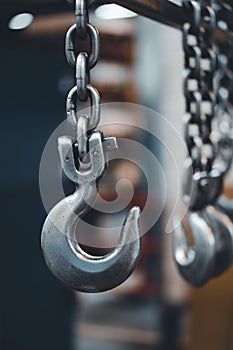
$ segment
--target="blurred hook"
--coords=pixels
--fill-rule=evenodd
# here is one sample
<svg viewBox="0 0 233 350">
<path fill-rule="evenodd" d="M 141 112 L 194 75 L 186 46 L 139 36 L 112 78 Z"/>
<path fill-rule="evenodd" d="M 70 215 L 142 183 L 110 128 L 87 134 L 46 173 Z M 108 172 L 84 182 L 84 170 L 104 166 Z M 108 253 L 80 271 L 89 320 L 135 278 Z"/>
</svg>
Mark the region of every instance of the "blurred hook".
<svg viewBox="0 0 233 350">
<path fill-rule="evenodd" d="M 225 215 L 217 210 L 212 206 L 208 206 L 204 212 L 204 215 L 212 227 L 215 241 L 215 264 L 213 272 L 211 277 L 216 277 L 224 272 L 228 269 L 231 264 L 233 260 L 233 225 L 231 221 L 227 215 Z"/>
<path fill-rule="evenodd" d="M 177 217 L 174 220 L 174 255 L 176 263 L 180 272 L 187 282 L 188 282 L 194 286 L 201 286 L 208 282 L 212 277 L 216 277 L 226 271 L 233 261 L 233 224 L 227 216 L 216 210 L 213 206 L 209 206 L 198 212 L 189 212 L 188 216 L 188 220 L 193 236 L 195 242 L 193 247 L 189 244 L 186 232 L 183 225 Z"/>
<path fill-rule="evenodd" d="M 53 274 L 64 283 L 73 289 L 84 292 L 102 292 L 114 288 L 126 280 L 134 269 L 139 257 L 141 245 L 139 223 L 140 209 L 134 206 L 130 211 L 123 226 L 117 246 L 108 254 L 104 256 L 93 256 L 84 252 L 76 241 L 74 231 L 74 226 L 79 218 L 85 214 L 95 201 L 97 194 L 97 184 L 98 180 L 102 175 L 105 169 L 105 153 L 114 149 L 117 147 L 115 138 L 112 137 L 103 139 L 100 131 L 94 131 L 89 138 L 90 166 L 88 170 L 80 171 L 76 169 L 73 152 L 73 142 L 70 137 L 64 136 L 59 138 L 59 151 L 63 169 L 68 178 L 78 186 L 73 194 L 65 198 L 54 207 L 49 214 L 44 224 L 42 232 L 42 248 L 47 265 Z"/>
<path fill-rule="evenodd" d="M 180 272 L 186 281 L 195 286 L 201 286 L 208 282 L 211 277 L 215 262 L 215 238 L 212 229 L 203 216 L 202 211 L 197 212 L 188 212 L 188 221 L 192 232 L 195 245 L 192 247 L 188 240 L 187 234 L 183 225 L 179 218 L 175 217 L 173 222 L 174 230 L 173 245 L 175 261 Z"/>
</svg>

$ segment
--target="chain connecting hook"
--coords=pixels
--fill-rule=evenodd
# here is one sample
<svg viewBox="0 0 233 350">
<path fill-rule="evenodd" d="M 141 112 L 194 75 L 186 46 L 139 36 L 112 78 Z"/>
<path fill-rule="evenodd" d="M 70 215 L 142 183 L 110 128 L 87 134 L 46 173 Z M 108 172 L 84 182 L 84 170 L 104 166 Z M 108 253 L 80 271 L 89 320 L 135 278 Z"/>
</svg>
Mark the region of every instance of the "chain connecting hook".
<svg viewBox="0 0 233 350">
<path fill-rule="evenodd" d="M 95 201 L 97 194 L 97 184 L 105 169 L 105 153 L 118 147 L 117 146 L 115 137 L 103 138 L 100 131 L 94 131 L 88 138 L 89 151 L 90 157 L 90 167 L 84 171 L 76 169 L 73 151 L 73 142 L 72 138 L 65 136 L 60 137 L 58 143 L 58 147 L 62 165 L 65 174 L 77 187 L 74 193 L 61 201 L 50 212 L 44 224 L 42 232 L 42 247 L 46 262 L 49 268 L 54 275 L 64 283 L 73 289 L 84 292 L 101 292 L 114 288 L 126 280 L 134 269 L 139 257 L 141 245 L 140 238 L 139 222 L 140 210 L 138 207 L 133 207 L 130 211 L 123 226 L 117 246 L 110 253 L 103 256 L 95 256 L 88 254 L 80 247 L 75 238 L 74 230 L 74 226 L 78 219 L 85 214 Z"/>
</svg>

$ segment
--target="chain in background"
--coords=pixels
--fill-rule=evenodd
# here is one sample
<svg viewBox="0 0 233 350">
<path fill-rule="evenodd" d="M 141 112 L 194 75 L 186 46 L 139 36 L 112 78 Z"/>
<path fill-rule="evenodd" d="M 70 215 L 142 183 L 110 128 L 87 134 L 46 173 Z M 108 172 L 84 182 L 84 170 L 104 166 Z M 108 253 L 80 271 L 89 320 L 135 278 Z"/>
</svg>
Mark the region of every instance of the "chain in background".
<svg viewBox="0 0 233 350">
<path fill-rule="evenodd" d="M 183 7 L 191 10 L 192 16 L 189 22 L 184 23 L 183 28 L 183 47 L 185 59 L 184 80 L 184 94 L 186 102 L 186 113 L 184 117 L 185 131 L 185 137 L 194 172 L 204 170 L 211 171 L 215 157 L 215 148 L 211 139 L 212 123 L 215 113 L 216 96 L 214 90 L 214 81 L 216 69 L 216 54 L 212 38 L 212 35 L 216 27 L 216 17 L 213 7 L 200 1 L 191 1 L 183 1 Z"/>
<path fill-rule="evenodd" d="M 233 153 L 233 37 L 228 34 L 228 42 L 224 45 L 219 43 L 217 44 L 218 60 L 218 67 L 216 88 L 217 104 L 216 103 L 217 127 L 216 138 L 217 152 L 223 160 L 225 164 L 225 172 L 230 169 Z M 229 3 L 216 1 L 214 5 L 218 16 L 218 23 L 221 27 L 221 29 L 227 33 L 232 33 L 233 27 L 233 10 Z"/>
</svg>

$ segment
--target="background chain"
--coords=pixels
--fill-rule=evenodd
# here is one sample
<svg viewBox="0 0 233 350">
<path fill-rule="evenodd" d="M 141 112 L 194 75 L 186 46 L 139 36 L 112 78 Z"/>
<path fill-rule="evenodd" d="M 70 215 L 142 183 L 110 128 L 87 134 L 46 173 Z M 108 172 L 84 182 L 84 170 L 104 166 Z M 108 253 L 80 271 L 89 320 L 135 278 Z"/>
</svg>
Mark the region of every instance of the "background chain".
<svg viewBox="0 0 233 350">
<path fill-rule="evenodd" d="M 215 103 L 214 82 L 216 67 L 216 54 L 212 39 L 213 32 L 216 27 L 216 23 L 215 12 L 212 6 L 209 5 L 210 1 L 207 3 L 191 0 L 183 2 L 184 7 L 191 9 L 192 17 L 189 22 L 184 23 L 183 28 L 183 46 L 185 58 L 184 83 L 184 93 L 186 101 L 186 114 L 184 118 L 185 128 L 185 138 L 187 143 L 189 154 L 193 162 L 193 171 L 211 170 L 215 156 L 215 149 L 211 139 L 212 123 L 214 116 Z"/>
<path fill-rule="evenodd" d="M 218 51 L 218 73 L 217 77 L 218 81 L 216 85 L 217 107 L 218 127 L 216 140 L 217 152 L 223 160 L 225 164 L 225 172 L 229 169 L 232 161 L 233 153 L 233 37 L 228 35 L 229 39 L 226 45 L 221 45 L 219 42 L 217 47 Z M 215 3 L 218 19 L 221 23 L 221 28 L 227 33 L 232 32 L 233 26 L 233 10 L 229 3 L 216 1 Z"/>
</svg>

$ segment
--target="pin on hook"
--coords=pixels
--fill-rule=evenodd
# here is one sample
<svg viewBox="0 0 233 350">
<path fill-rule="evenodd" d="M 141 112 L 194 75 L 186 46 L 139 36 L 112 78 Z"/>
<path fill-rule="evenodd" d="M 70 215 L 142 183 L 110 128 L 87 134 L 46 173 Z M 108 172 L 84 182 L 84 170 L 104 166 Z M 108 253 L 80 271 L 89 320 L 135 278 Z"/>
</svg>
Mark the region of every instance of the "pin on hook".
<svg viewBox="0 0 233 350">
<path fill-rule="evenodd" d="M 97 184 L 105 169 L 105 158 L 106 152 L 111 151 L 117 147 L 116 139 L 112 137 L 103 139 L 101 132 L 96 131 L 91 133 L 88 140 L 90 157 L 90 167 L 84 171 L 76 169 L 73 151 L 73 140 L 67 136 L 60 137 L 58 143 L 58 147 L 62 165 L 64 172 L 69 179 L 77 185 L 76 189 L 74 193 L 61 201 L 49 213 L 42 230 L 42 248 L 46 263 L 53 274 L 60 280 L 68 286 L 78 291 L 87 292 L 102 292 L 114 288 L 126 280 L 135 268 L 139 257 L 141 247 L 139 223 L 140 209 L 136 206 L 131 209 L 124 223 L 117 246 L 108 254 L 100 257 L 87 254 L 79 245 L 75 240 L 73 226 L 90 208 L 94 202 L 98 193 Z"/>
</svg>

